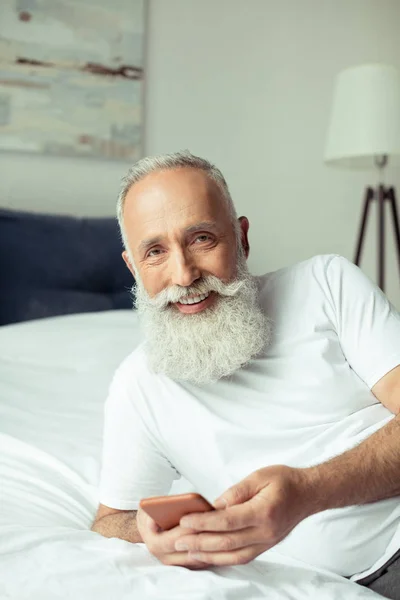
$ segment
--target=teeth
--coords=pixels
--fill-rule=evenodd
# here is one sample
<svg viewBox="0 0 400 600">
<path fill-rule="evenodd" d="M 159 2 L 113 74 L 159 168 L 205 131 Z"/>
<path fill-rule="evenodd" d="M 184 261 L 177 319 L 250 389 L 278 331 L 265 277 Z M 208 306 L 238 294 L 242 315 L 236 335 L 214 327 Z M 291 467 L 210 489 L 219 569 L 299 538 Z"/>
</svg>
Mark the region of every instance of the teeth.
<svg viewBox="0 0 400 600">
<path fill-rule="evenodd" d="M 189 304 L 194 304 L 198 303 L 202 301 L 208 297 L 210 292 L 207 293 L 198 295 L 198 296 L 191 298 L 181 298 L 179 302 L 186 305 Z"/>
</svg>

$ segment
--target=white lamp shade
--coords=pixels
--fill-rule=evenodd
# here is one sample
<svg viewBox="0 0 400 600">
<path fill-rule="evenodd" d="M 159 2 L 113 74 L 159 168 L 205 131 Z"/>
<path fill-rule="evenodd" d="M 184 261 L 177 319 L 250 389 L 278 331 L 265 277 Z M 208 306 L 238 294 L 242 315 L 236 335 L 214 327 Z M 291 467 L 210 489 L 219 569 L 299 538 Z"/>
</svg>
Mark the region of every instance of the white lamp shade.
<svg viewBox="0 0 400 600">
<path fill-rule="evenodd" d="M 325 152 L 325 162 L 341 166 L 357 168 L 367 168 L 375 166 L 374 157 L 378 155 L 389 155 L 400 154 L 400 74 L 394 67 L 380 64 L 372 64 L 350 68 L 343 71 L 337 77 Z"/>
</svg>

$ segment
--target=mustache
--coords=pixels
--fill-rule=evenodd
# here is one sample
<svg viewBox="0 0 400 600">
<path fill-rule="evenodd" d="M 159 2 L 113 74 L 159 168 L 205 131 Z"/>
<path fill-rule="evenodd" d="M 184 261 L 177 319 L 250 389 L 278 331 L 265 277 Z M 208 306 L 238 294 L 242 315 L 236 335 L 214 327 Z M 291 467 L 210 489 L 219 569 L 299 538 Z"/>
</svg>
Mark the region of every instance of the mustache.
<svg viewBox="0 0 400 600">
<path fill-rule="evenodd" d="M 215 292 L 222 296 L 229 297 L 235 296 L 242 288 L 245 283 L 245 279 L 236 279 L 230 283 L 225 283 L 215 276 L 209 275 L 203 277 L 190 286 L 186 287 L 175 285 L 166 288 L 154 297 L 146 299 L 150 305 L 160 310 L 165 309 L 169 304 L 178 302 L 183 298 L 190 296 L 196 296 L 212 292 Z"/>
</svg>

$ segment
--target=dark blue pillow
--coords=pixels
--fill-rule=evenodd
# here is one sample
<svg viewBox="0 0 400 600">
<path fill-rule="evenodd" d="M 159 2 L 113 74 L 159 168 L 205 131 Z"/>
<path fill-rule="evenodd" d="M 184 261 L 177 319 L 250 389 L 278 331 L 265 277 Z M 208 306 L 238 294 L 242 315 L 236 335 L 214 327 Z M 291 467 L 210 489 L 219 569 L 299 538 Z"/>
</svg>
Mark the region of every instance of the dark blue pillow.
<svg viewBox="0 0 400 600">
<path fill-rule="evenodd" d="M 133 280 L 121 257 L 122 248 L 116 220 L 112 218 L 78 218 L 66 216 L 34 214 L 0 209 L 0 325 L 26 320 L 72 313 L 131 308 L 133 303 L 131 292 Z"/>
</svg>

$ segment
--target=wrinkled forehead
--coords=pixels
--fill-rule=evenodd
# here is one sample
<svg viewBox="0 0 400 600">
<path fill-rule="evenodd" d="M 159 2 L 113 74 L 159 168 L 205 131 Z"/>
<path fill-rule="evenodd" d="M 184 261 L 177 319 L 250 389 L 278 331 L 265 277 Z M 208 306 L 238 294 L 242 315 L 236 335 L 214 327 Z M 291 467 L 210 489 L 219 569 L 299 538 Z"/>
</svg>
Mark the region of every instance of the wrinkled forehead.
<svg viewBox="0 0 400 600">
<path fill-rule="evenodd" d="M 222 228 L 231 227 L 229 210 L 228 205 L 218 184 L 204 172 L 196 169 L 184 168 L 151 173 L 131 187 L 125 199 L 124 214 L 124 223 L 129 245 L 136 245 L 145 237 L 167 235 L 180 229 L 184 230 L 199 223 L 210 221 L 214 222 Z"/>
</svg>

